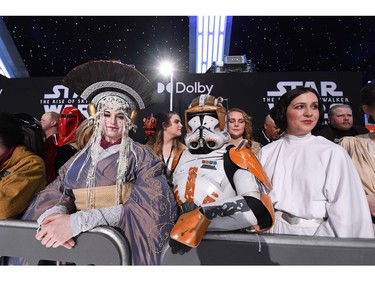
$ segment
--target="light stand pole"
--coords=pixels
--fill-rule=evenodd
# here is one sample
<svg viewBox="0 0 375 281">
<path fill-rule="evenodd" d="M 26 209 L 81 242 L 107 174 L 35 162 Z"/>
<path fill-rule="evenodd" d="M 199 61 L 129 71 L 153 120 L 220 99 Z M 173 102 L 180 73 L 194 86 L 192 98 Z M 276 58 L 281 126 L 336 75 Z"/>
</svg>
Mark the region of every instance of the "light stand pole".
<svg viewBox="0 0 375 281">
<path fill-rule="evenodd" d="M 171 71 L 170 76 L 170 111 L 173 111 L 173 89 L 174 91 L 173 86 L 173 71 Z"/>
<path fill-rule="evenodd" d="M 160 68 L 160 73 L 166 77 L 169 75 L 170 79 L 170 85 L 169 89 L 170 97 L 170 111 L 173 111 L 173 94 L 174 90 L 173 83 L 173 64 L 169 63 L 171 62 L 165 61 L 167 62 L 161 63 Z M 165 87 L 165 88 L 168 93 L 168 86 Z"/>
</svg>

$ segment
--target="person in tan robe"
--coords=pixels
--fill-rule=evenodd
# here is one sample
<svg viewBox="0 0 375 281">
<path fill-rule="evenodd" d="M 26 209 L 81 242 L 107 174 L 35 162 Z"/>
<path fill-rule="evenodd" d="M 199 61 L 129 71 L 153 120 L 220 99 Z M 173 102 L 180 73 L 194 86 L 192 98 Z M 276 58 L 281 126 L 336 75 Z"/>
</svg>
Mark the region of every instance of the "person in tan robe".
<svg viewBox="0 0 375 281">
<path fill-rule="evenodd" d="M 368 133 L 359 135 L 352 137 L 346 137 L 342 138 L 339 144 L 344 147 L 352 159 L 355 166 L 359 174 L 365 191 L 373 221 L 375 221 L 375 131 L 373 131 Z M 370 83 L 363 87 L 360 92 L 361 98 L 361 108 L 362 112 L 368 115 L 369 124 L 370 123 L 374 122 L 375 116 L 375 83 Z M 375 223 L 374 228 L 375 230 Z"/>
</svg>

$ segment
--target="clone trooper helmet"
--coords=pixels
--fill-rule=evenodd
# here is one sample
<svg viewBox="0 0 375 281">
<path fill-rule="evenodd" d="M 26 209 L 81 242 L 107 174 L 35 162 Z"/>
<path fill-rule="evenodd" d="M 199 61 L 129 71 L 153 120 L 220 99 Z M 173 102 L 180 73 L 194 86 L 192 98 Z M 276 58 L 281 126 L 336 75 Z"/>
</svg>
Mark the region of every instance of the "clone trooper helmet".
<svg viewBox="0 0 375 281">
<path fill-rule="evenodd" d="M 230 136 L 227 130 L 226 109 L 222 106 L 223 98 L 215 98 L 214 96 L 206 95 L 199 95 L 201 96 L 194 98 L 189 107 L 185 112 L 185 119 L 187 132 L 185 136 L 185 143 L 191 153 L 196 154 L 206 154 L 212 151 L 220 148 L 226 143 L 230 142 Z"/>
</svg>

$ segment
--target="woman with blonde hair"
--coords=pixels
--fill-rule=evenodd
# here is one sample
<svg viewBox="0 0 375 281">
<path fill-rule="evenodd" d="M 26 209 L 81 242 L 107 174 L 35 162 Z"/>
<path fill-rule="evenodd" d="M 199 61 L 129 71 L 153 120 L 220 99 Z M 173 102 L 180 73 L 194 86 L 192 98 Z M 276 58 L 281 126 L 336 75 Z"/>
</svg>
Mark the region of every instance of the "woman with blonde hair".
<svg viewBox="0 0 375 281">
<path fill-rule="evenodd" d="M 240 144 L 242 140 L 247 140 L 246 147 L 251 150 L 254 154 L 258 153 L 262 146 L 260 143 L 255 141 L 253 136 L 253 132 L 252 117 L 247 114 L 244 110 L 237 108 L 233 108 L 228 111 L 228 120 L 229 122 L 228 131 L 231 136 L 230 143 L 234 144 L 236 147 Z"/>
</svg>

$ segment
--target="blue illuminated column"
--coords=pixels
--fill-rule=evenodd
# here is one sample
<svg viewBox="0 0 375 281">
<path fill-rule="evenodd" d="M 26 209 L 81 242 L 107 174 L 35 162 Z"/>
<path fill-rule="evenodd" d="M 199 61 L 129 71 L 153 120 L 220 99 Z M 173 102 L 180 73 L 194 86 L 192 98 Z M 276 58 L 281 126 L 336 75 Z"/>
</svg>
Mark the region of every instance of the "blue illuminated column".
<svg viewBox="0 0 375 281">
<path fill-rule="evenodd" d="M 9 78 L 29 77 L 29 74 L 20 55 L 6 26 L 2 18 L 0 16 L 0 74 L 5 76 Z"/>
<path fill-rule="evenodd" d="M 0 75 L 3 75 L 7 77 L 7 78 L 11 78 L 11 77 L 4 64 L 2 59 L 0 57 Z"/>
<path fill-rule="evenodd" d="M 205 73 L 211 66 L 213 62 L 219 61 L 223 61 L 224 55 L 229 55 L 230 37 L 232 22 L 232 16 L 189 16 L 190 30 L 190 63 L 189 67 L 191 72 L 200 73 Z"/>
</svg>

